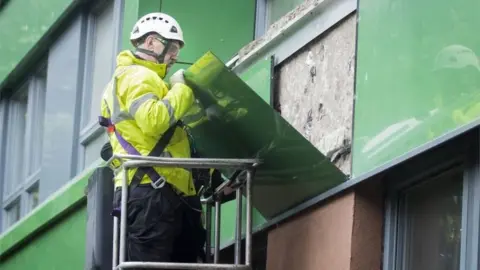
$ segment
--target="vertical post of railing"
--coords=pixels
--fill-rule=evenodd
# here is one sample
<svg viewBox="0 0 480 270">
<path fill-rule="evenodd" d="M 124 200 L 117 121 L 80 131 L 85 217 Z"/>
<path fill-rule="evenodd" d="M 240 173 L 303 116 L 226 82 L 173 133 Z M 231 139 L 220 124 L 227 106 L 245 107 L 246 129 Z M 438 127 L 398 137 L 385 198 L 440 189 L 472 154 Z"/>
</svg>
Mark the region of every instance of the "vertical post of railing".
<svg viewBox="0 0 480 270">
<path fill-rule="evenodd" d="M 128 168 L 124 168 L 123 173 L 124 173 L 122 181 L 121 201 L 120 216 L 121 221 L 120 222 L 120 241 L 119 260 L 119 264 L 121 264 L 126 261 L 126 249 L 127 215 L 127 211 L 128 189 Z"/>
<path fill-rule="evenodd" d="M 242 229 L 242 190 L 240 186 L 236 191 L 236 200 L 237 204 L 236 209 L 236 222 L 235 243 L 235 254 L 234 258 L 235 260 L 235 264 L 240 264 L 241 262 L 241 251 Z"/>
<path fill-rule="evenodd" d="M 118 225 L 118 221 L 119 221 L 117 217 L 113 217 L 113 243 L 112 258 L 112 267 L 115 268 L 118 264 L 118 229 L 119 231 Z"/>
<path fill-rule="evenodd" d="M 220 247 L 220 234 L 221 230 L 220 226 L 221 222 L 221 203 L 218 199 L 215 203 L 215 237 L 214 256 L 214 263 L 219 263 L 219 259 L 220 253 L 219 255 Z"/>
<path fill-rule="evenodd" d="M 212 207 L 210 202 L 207 202 L 206 207 L 206 226 L 206 242 L 205 246 L 206 256 L 206 262 L 209 263 L 211 262 L 211 233 L 212 225 L 211 227 L 212 215 Z"/>
<path fill-rule="evenodd" d="M 250 170 L 247 171 L 246 188 L 246 240 L 245 263 L 247 266 L 251 266 L 252 261 L 252 194 L 252 178 L 253 172 Z"/>
</svg>

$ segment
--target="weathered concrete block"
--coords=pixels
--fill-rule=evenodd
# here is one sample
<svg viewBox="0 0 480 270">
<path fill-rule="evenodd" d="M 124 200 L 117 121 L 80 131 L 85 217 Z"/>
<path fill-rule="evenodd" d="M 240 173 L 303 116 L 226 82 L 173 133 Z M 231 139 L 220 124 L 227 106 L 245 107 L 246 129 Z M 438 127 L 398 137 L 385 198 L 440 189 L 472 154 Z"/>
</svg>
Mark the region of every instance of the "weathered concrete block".
<svg viewBox="0 0 480 270">
<path fill-rule="evenodd" d="M 349 174 L 351 161 L 350 152 L 352 137 L 353 98 L 354 82 L 356 26 L 356 15 L 351 15 L 326 33 L 317 38 L 282 63 L 276 70 L 277 82 L 276 90 L 282 116 L 300 132 L 323 153 L 329 157 L 344 173 Z"/>
</svg>

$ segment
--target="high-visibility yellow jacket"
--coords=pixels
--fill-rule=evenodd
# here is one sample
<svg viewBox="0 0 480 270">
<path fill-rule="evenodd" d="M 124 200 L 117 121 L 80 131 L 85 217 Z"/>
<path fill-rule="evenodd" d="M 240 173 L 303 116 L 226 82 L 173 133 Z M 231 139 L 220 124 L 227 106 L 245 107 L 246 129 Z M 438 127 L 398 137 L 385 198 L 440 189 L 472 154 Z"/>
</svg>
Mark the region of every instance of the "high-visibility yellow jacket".
<svg viewBox="0 0 480 270">
<path fill-rule="evenodd" d="M 128 50 L 120 53 L 117 57 L 117 63 L 114 78 L 106 87 L 101 106 L 101 116 L 111 118 L 121 136 L 143 155 L 148 155 L 163 134 L 190 109 L 194 101 L 194 96 L 192 91 L 187 85 L 176 83 L 170 90 L 163 80 L 166 72 L 166 66 L 137 58 Z M 155 167 L 154 169 L 178 190 L 188 195 L 195 195 L 196 191 L 193 183 L 191 171 L 183 168 L 163 168 Z M 168 156 L 178 158 L 189 158 L 191 154 L 187 132 L 182 128 L 177 126 L 173 135 L 162 156 Z M 126 150 L 121 146 L 114 133 L 108 135 L 114 154 L 127 154 Z M 120 172 L 115 177 L 115 186 L 121 186 L 121 180 L 124 172 Z M 128 174 L 129 184 L 137 169 L 130 169 Z M 150 183 L 150 178 L 145 175 L 141 183 Z"/>
</svg>

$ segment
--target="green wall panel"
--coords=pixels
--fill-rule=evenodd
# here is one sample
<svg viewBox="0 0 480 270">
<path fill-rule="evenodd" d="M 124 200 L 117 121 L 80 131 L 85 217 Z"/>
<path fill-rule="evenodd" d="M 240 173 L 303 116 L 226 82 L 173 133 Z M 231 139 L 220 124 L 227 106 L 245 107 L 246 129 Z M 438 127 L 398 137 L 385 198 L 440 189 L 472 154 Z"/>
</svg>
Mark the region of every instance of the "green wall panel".
<svg viewBox="0 0 480 270">
<path fill-rule="evenodd" d="M 2 258 L 4 254 L 19 244 L 26 238 L 38 232 L 42 228 L 47 226 L 59 216 L 66 212 L 68 212 L 71 207 L 81 202 L 85 197 L 85 188 L 89 178 L 94 171 L 96 167 L 102 164 L 103 160 L 99 159 L 91 165 L 69 183 L 51 197 L 36 208 L 31 214 L 24 218 L 0 236 L 0 258 Z"/>
<path fill-rule="evenodd" d="M 294 128 L 233 72 L 227 68 L 214 54 L 208 52 L 198 60 L 186 72 L 187 83 L 194 89 L 195 97 L 200 101 L 186 116 L 183 120 L 189 126 L 197 144 L 197 148 L 200 154 L 205 157 L 226 158 L 261 158 L 263 162 L 256 172 L 254 183 L 254 206 L 263 217 L 268 220 L 304 201 L 344 181 L 346 177 L 334 165 Z M 193 117 L 194 113 L 204 117 Z M 227 175 L 232 172 L 224 171 Z"/>
<path fill-rule="evenodd" d="M 222 204 L 221 211 L 221 229 L 220 246 L 223 247 L 227 246 L 229 244 L 233 243 L 235 235 L 236 217 L 236 200 Z M 256 231 L 256 229 L 260 229 L 267 221 L 267 220 L 255 207 L 252 212 L 252 223 L 253 231 Z M 245 197 L 243 197 L 242 204 L 242 233 L 245 234 L 246 210 L 246 204 Z M 212 244 L 214 243 L 214 233 L 215 229 L 214 224 L 215 206 L 212 209 L 212 232 L 211 236 Z"/>
<path fill-rule="evenodd" d="M 17 270 L 23 270 L 27 269 L 32 270 L 62 270 L 66 269 L 73 270 L 83 270 L 85 262 L 85 245 L 86 223 L 86 206 L 76 210 L 54 227 L 46 231 L 36 238 L 32 240 L 24 247 L 10 257 L 0 263 L 0 269 Z"/>
<path fill-rule="evenodd" d="M 201 56 L 207 51 L 212 50 L 222 61 L 227 61 L 235 55 L 238 50 L 253 40 L 254 32 L 255 10 L 255 0 L 214 0 L 202 1 L 180 0 L 162 0 L 162 11 L 176 18 L 180 24 L 184 32 L 184 37 L 186 45 L 182 50 L 179 57 L 182 61 L 193 62 Z M 187 68 L 184 66 L 177 64 L 174 70 L 180 68 Z"/>
<path fill-rule="evenodd" d="M 4 81 L 8 75 L 17 65 L 22 59 L 36 44 L 47 30 L 53 25 L 56 20 L 66 9 L 72 2 L 72 0 L 51 0 L 47 1 L 29 0 L 10 0 L 0 12 L 0 31 L 3 35 L 0 39 L 0 53 L 1 57 L 0 66 L 0 82 Z"/>
<path fill-rule="evenodd" d="M 262 59 L 258 61 L 252 65 L 245 71 L 238 76 L 258 95 L 266 102 L 270 105 L 273 105 L 272 86 L 272 78 L 273 62 L 271 58 L 266 59 Z"/>
<path fill-rule="evenodd" d="M 359 4 L 359 13 L 357 63 L 355 113 L 354 119 L 353 176 L 367 172 L 407 152 L 473 120 L 480 116 L 480 41 L 478 34 L 480 2 L 476 0 L 461 0 L 455 1 L 441 0 L 433 2 L 425 0 L 386 0 L 361 0 Z"/>
<path fill-rule="evenodd" d="M 122 35 L 121 39 L 122 45 L 122 50 L 129 49 L 133 49 L 129 39 L 130 38 L 130 34 L 132 30 L 134 25 L 139 18 L 139 16 L 140 16 L 138 12 L 139 8 L 139 1 L 135 0 L 131 0 L 127 1 L 124 1 L 124 8 L 122 24 Z"/>
</svg>

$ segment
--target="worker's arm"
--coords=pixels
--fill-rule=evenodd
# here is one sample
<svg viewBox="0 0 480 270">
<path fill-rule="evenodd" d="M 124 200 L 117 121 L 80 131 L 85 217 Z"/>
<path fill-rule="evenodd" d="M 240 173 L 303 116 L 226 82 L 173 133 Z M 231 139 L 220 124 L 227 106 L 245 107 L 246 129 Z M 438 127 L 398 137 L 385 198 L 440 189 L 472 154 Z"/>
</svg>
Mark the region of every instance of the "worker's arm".
<svg viewBox="0 0 480 270">
<path fill-rule="evenodd" d="M 143 83 L 131 87 L 127 96 L 126 104 L 130 114 L 134 117 L 138 125 L 144 134 L 153 137 L 157 137 L 162 135 L 169 127 L 177 122 L 189 109 L 194 101 L 193 91 L 187 85 L 180 83 L 176 83 L 162 99 L 154 94 L 153 90 L 155 86 L 146 79 Z"/>
</svg>

